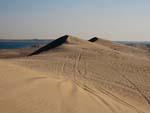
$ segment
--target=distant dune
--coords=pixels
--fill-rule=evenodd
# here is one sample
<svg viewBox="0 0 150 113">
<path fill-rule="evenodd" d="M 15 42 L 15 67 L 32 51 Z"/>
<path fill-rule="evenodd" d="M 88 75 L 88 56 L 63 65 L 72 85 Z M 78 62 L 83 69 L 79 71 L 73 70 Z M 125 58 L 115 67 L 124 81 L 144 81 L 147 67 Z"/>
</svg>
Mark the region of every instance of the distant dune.
<svg viewBox="0 0 150 113">
<path fill-rule="evenodd" d="M 148 55 L 147 51 L 143 49 L 138 48 L 129 46 L 123 44 L 117 43 L 107 40 L 96 37 L 92 38 L 88 41 L 95 43 L 96 44 L 102 45 L 117 51 L 124 52 L 124 53 L 136 55 L 141 57 L 145 57 L 145 55 Z"/>
<path fill-rule="evenodd" d="M 34 51 L 29 53 L 27 57 L 23 57 L 10 59 L 0 59 L 0 112 L 3 113 L 150 113 L 150 60 L 147 55 L 146 51 L 125 45 L 116 43 L 98 38 L 96 37 L 89 40 L 83 40 L 73 36 L 65 35 Z"/>
</svg>

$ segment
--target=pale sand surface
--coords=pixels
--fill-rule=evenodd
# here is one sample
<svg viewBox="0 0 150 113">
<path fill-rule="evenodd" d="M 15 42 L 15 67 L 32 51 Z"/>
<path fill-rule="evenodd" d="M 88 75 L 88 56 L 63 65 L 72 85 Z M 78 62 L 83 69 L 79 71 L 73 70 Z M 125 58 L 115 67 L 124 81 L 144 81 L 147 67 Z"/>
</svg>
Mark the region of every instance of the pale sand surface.
<svg viewBox="0 0 150 113">
<path fill-rule="evenodd" d="M 37 49 L 38 48 L 24 48 L 20 49 L 0 49 L 0 58 L 7 59 L 8 58 L 12 58 L 25 57 L 26 56 Z"/>
<path fill-rule="evenodd" d="M 0 113 L 150 113 L 150 62 L 149 57 L 144 53 L 146 52 L 136 48 L 131 48 L 127 46 L 122 45 L 118 46 L 119 50 L 114 49 L 108 45 L 103 44 L 96 42 L 91 42 L 79 39 L 75 37 L 69 36 L 66 41 L 68 43 L 65 43 L 56 48 L 41 53 L 37 55 L 19 58 L 7 59 L 1 59 L 0 62 Z"/>
</svg>

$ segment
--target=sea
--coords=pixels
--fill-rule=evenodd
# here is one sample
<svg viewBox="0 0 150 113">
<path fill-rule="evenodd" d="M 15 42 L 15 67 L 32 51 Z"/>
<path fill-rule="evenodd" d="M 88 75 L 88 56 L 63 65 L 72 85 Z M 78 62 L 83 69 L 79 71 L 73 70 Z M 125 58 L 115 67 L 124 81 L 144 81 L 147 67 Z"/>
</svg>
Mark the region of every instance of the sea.
<svg viewBox="0 0 150 113">
<path fill-rule="evenodd" d="M 0 49 L 13 49 L 26 48 L 35 47 L 41 45 L 47 44 L 51 42 L 53 40 L 7 40 L 3 39 L 5 40 L 1 39 L 0 40 Z"/>
</svg>

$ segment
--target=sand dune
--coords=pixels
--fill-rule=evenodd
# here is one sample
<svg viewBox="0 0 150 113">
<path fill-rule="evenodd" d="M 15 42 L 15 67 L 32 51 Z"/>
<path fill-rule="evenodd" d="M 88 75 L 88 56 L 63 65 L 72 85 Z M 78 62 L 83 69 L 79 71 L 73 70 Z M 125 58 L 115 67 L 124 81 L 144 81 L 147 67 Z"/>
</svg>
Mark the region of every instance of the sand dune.
<svg viewBox="0 0 150 113">
<path fill-rule="evenodd" d="M 57 113 L 150 113 L 150 61 L 145 54 L 141 57 L 138 57 L 143 54 L 140 49 L 135 49 L 125 46 L 113 43 L 110 41 L 105 43 L 101 41 L 97 42 L 98 40 L 92 42 L 80 39 L 76 37 L 65 35 L 32 53 L 27 57 L 14 59 L 0 60 L 0 112 L 5 113 L 50 113 L 48 112 Z M 117 50 L 112 47 L 118 47 Z M 130 51 L 135 51 L 134 54 Z"/>
<path fill-rule="evenodd" d="M 84 41 L 82 40 L 77 39 L 74 37 L 67 35 L 65 35 L 57 39 L 42 47 L 30 54 L 28 55 L 30 56 L 39 54 L 43 52 L 48 51 L 55 48 L 67 43 L 73 44 L 76 43 L 84 43 Z"/>
<path fill-rule="evenodd" d="M 146 56 L 147 58 L 148 54 L 148 51 L 143 49 L 138 48 L 129 46 L 123 44 L 117 43 L 107 40 L 96 37 L 92 38 L 88 41 L 95 43 L 96 44 L 97 44 L 105 46 L 114 50 L 122 52 L 133 55 L 136 55 L 140 57 L 145 57 Z"/>
</svg>

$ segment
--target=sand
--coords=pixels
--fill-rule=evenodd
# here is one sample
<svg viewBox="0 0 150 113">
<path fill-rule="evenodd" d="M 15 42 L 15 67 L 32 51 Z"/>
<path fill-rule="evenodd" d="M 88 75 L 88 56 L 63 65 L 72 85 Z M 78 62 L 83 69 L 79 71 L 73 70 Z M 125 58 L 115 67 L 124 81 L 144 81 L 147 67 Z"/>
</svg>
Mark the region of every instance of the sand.
<svg viewBox="0 0 150 113">
<path fill-rule="evenodd" d="M 149 54 L 148 50 L 137 47 L 124 45 L 116 42 L 114 42 L 107 40 L 96 37 L 92 38 L 88 41 L 95 43 L 96 44 L 102 45 L 109 48 L 117 51 L 126 53 L 131 55 L 135 55 L 141 57 L 148 57 L 149 55 Z"/>
<path fill-rule="evenodd" d="M 92 42 L 80 39 L 76 37 L 66 35 L 65 40 L 61 41 L 61 43 L 55 40 L 55 44 L 51 45 L 51 43 L 47 45 L 36 54 L 30 54 L 30 56 L 24 57 L 15 58 L 7 59 L 0 59 L 0 113 L 150 113 L 150 61 L 148 56 L 141 50 L 136 48 L 132 48 L 121 44 L 118 46 L 117 44 L 110 41 L 113 45 L 117 46 L 120 50 L 116 49 L 110 48 L 109 44 L 107 45 L 99 43 Z M 135 51 L 134 53 L 129 51 Z"/>
<path fill-rule="evenodd" d="M 0 57 L 1 59 L 4 58 L 2 59 L 13 58 L 24 57 L 28 55 L 37 49 L 39 48 L 34 47 L 36 48 L 28 48 L 14 49 L 0 49 Z"/>
</svg>

